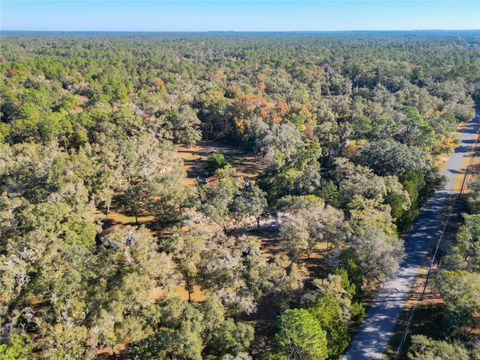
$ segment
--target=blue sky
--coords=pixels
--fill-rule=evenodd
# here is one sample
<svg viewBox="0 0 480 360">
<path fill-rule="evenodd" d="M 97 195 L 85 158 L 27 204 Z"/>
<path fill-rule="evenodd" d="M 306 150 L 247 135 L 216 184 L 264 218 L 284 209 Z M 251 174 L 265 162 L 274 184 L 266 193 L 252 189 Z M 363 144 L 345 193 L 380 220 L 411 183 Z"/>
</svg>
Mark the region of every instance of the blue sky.
<svg viewBox="0 0 480 360">
<path fill-rule="evenodd" d="M 118 0 L 39 0 L 35 1 L 19 0 L 0 0 L 0 28 L 4 30 L 54 30 L 129 31 L 324 31 L 341 30 L 401 30 L 424 29 L 480 29 L 480 0 L 311 0 L 307 1 L 281 0 L 259 0 L 255 1 L 225 0 L 206 1 L 200 0 L 152 0 L 148 1 Z"/>
</svg>

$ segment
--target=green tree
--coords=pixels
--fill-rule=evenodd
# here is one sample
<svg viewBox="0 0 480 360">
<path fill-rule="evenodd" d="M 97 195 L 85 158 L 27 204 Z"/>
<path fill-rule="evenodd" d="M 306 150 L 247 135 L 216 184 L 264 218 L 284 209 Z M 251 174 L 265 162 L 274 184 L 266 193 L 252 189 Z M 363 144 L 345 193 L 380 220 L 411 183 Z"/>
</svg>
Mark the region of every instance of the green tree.
<svg viewBox="0 0 480 360">
<path fill-rule="evenodd" d="M 450 331 L 461 334 L 467 327 L 475 325 L 474 314 L 480 311 L 480 298 L 478 294 L 480 290 L 480 274 L 476 273 L 471 273 L 460 271 L 442 270 L 434 279 L 434 287 L 439 290 L 440 294 L 446 305 L 446 314 L 445 314 L 447 325 Z"/>
<path fill-rule="evenodd" d="M 267 208 L 267 201 L 265 197 L 266 194 L 256 185 L 250 183 L 246 183 L 235 198 L 232 203 L 231 207 L 233 216 L 240 220 L 250 217 L 254 217 L 257 224 L 257 228 L 260 228 L 260 220 L 262 216 L 265 212 Z"/>
<path fill-rule="evenodd" d="M 340 276 L 341 280 L 342 288 L 347 291 L 349 300 L 351 301 L 351 320 L 358 323 L 362 321 L 365 315 L 365 307 L 362 302 L 363 298 L 363 289 L 361 288 L 362 284 L 361 274 L 349 275 L 349 271 L 343 268 L 340 268 L 335 271 L 336 275 Z M 357 283 L 351 281 L 351 276 Z M 347 269 L 352 270 L 352 268 L 350 267 Z M 357 280 L 358 276 L 361 279 Z"/>
<path fill-rule="evenodd" d="M 215 174 L 217 178 L 215 183 L 212 185 L 207 184 L 202 187 L 200 193 L 200 198 L 202 203 L 201 210 L 204 214 L 226 230 L 230 222 L 230 209 L 235 197 L 238 193 L 239 189 L 242 185 L 243 181 L 241 178 L 236 177 L 234 172 L 230 166 L 225 167 L 227 168 L 217 170 Z"/>
<path fill-rule="evenodd" d="M 328 358 L 338 358 L 348 346 L 350 338 L 347 325 L 343 317 L 343 312 L 338 299 L 332 291 L 327 291 L 317 300 L 313 306 L 309 307 L 309 311 L 318 319 L 323 329 L 327 335 L 327 340 Z"/>
<path fill-rule="evenodd" d="M 137 223 L 141 211 L 148 209 L 161 211 L 161 220 L 171 220 L 180 209 L 185 198 L 181 186 L 183 182 L 182 162 L 174 158 L 174 151 L 170 143 L 161 143 L 151 135 L 144 134 L 138 137 L 131 138 L 120 143 L 119 150 L 121 156 L 118 160 L 122 178 L 120 190 L 124 189 L 124 202 L 128 211 L 134 215 Z"/>
<path fill-rule="evenodd" d="M 175 115 L 172 120 L 174 131 L 173 137 L 175 142 L 184 144 L 188 146 L 194 146 L 201 138 L 201 133 L 199 127 L 201 123 L 195 111 L 191 107 L 187 105 L 183 105 Z"/>
<path fill-rule="evenodd" d="M 372 123 L 371 119 L 364 115 L 357 115 L 359 116 L 355 116 L 352 120 L 353 131 L 355 135 L 357 138 L 361 138 L 368 137 L 368 135 L 372 130 Z"/>
<path fill-rule="evenodd" d="M 31 358 L 32 347 L 28 340 L 28 338 L 18 333 L 10 333 L 8 337 L 8 341 L 6 343 L 0 344 L 0 359 L 5 360 L 25 360 Z"/>
<path fill-rule="evenodd" d="M 461 344 L 455 343 L 450 343 L 446 341 L 442 341 L 434 340 L 422 335 L 412 336 L 412 344 L 409 349 L 408 354 L 408 359 L 415 360 L 428 360 L 432 359 L 445 360 L 453 359 L 460 360 L 467 360 L 471 359 L 466 349 Z"/>
<path fill-rule="evenodd" d="M 364 295 L 363 286 L 363 279 L 358 262 L 356 261 L 355 256 L 354 249 L 350 248 L 344 248 L 339 257 L 340 268 L 336 271 L 343 279 L 346 274 L 350 286 L 345 286 L 345 288 L 351 289 L 350 292 L 352 295 L 352 300 L 358 302 L 362 301 Z"/>
<path fill-rule="evenodd" d="M 151 322 L 150 318 L 155 302 L 151 292 L 156 288 L 167 295 L 175 280 L 173 261 L 169 255 L 158 252 L 156 242 L 151 233 L 144 228 L 137 229 L 126 226 L 108 235 L 103 241 L 91 265 L 96 271 L 96 276 L 99 280 L 95 281 L 90 288 L 88 321 L 90 325 L 89 340 L 94 347 L 112 347 L 115 352 L 118 345 L 130 341 L 138 341 L 151 331 Z"/>
<path fill-rule="evenodd" d="M 207 250 L 206 245 L 206 239 L 200 236 L 196 236 L 196 234 L 185 234 L 179 233 L 178 235 L 174 236 L 172 244 L 174 248 L 170 250 L 179 270 L 183 277 L 185 283 L 185 287 L 188 293 L 188 300 L 191 301 L 191 296 L 194 290 L 194 286 L 200 282 L 198 278 L 201 273 L 200 267 Z"/>
<path fill-rule="evenodd" d="M 207 160 L 206 169 L 209 173 L 213 173 L 217 170 L 225 167 L 228 163 L 225 159 L 224 155 L 219 153 L 210 154 Z"/>
<path fill-rule="evenodd" d="M 327 341 L 326 334 L 318 320 L 307 309 L 291 309 L 284 312 L 278 319 L 278 331 L 275 335 L 275 342 L 277 350 L 287 355 L 291 359 L 320 360 L 328 358 Z"/>
<path fill-rule="evenodd" d="M 468 201 L 471 212 L 476 213 L 480 213 L 480 176 L 476 176 L 469 184 L 470 192 L 468 196 Z"/>
<path fill-rule="evenodd" d="M 397 269 L 403 254 L 403 250 L 402 243 L 398 237 L 394 225 L 388 212 L 383 212 L 378 210 L 352 211 L 352 235 L 350 239 L 350 243 L 353 249 L 362 275 L 369 280 L 382 280 L 384 277 Z"/>
<path fill-rule="evenodd" d="M 281 203 L 280 222 L 279 233 L 285 247 L 292 258 L 296 260 L 305 255 L 309 256 L 314 250 L 316 245 L 322 241 L 328 244 L 333 244 L 338 247 L 346 237 L 348 233 L 348 228 L 344 220 L 343 212 L 331 206 L 325 204 L 321 198 L 311 197 L 303 196 L 305 197 L 291 197 Z M 293 206 L 290 210 L 288 207 L 288 202 Z"/>
<path fill-rule="evenodd" d="M 412 106 L 408 106 L 402 109 L 400 120 L 402 127 L 402 131 L 397 136 L 400 141 L 408 145 L 420 146 L 426 148 L 433 146 L 435 139 L 435 134 L 433 128 L 424 118 L 420 113 L 418 109 Z"/>
<path fill-rule="evenodd" d="M 135 357 L 146 357 L 154 359 L 176 358 L 191 359 L 202 359 L 210 355 L 220 356 L 225 355 L 238 356 L 242 359 L 241 355 L 248 349 L 253 338 L 253 328 L 248 325 L 236 322 L 225 316 L 225 311 L 219 300 L 215 297 L 211 297 L 201 304 L 192 304 L 176 298 L 169 299 L 160 303 L 151 320 L 152 324 L 152 331 L 150 336 L 132 345 L 126 352 Z"/>
<path fill-rule="evenodd" d="M 480 214 L 474 214 L 470 215 L 464 214 L 464 224 L 458 229 L 456 237 L 456 242 L 450 247 L 447 255 L 446 256 L 446 262 L 449 268 L 454 269 L 480 273 Z"/>
</svg>

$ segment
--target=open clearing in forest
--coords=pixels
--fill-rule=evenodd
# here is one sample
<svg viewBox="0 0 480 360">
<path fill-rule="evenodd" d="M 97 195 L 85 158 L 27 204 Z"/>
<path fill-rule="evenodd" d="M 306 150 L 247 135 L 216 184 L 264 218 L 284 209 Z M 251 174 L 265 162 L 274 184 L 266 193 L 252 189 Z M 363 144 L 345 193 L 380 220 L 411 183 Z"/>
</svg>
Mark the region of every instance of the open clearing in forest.
<svg viewBox="0 0 480 360">
<path fill-rule="evenodd" d="M 205 167 L 207 163 L 208 156 L 214 153 L 223 154 L 228 163 L 236 170 L 238 175 L 248 178 L 253 178 L 257 176 L 263 168 L 258 158 L 251 152 L 245 150 L 238 146 L 224 142 L 209 140 L 203 140 L 198 142 L 196 146 L 192 147 L 187 147 L 181 144 L 177 147 L 179 157 L 183 160 L 189 183 L 194 183 L 196 178 L 200 178 L 205 177 Z"/>
<path fill-rule="evenodd" d="M 208 156 L 214 153 L 219 153 L 224 155 L 227 161 L 236 171 L 238 175 L 250 179 L 254 178 L 261 173 L 263 167 L 259 158 L 252 153 L 243 149 L 239 146 L 223 142 L 208 140 L 202 140 L 192 147 L 187 147 L 184 145 L 177 145 L 178 157 L 184 161 L 184 169 L 187 174 L 187 183 L 194 185 L 197 178 L 206 178 L 205 167 L 207 163 Z M 123 209 L 115 206 L 114 204 L 111 211 L 105 218 L 105 220 L 124 225 L 135 225 L 135 217 L 131 215 L 127 215 Z M 148 224 L 154 222 L 154 217 L 150 214 L 142 212 L 138 219 L 138 224 Z"/>
</svg>

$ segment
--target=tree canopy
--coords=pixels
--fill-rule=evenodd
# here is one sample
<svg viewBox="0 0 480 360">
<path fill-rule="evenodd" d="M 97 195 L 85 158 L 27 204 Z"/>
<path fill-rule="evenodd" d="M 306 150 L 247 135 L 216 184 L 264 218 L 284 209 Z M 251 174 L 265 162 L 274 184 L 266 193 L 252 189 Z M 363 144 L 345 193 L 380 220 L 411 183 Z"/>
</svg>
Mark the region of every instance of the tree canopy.
<svg viewBox="0 0 480 360">
<path fill-rule="evenodd" d="M 417 216 L 420 206 L 444 183 L 436 165 L 437 155 L 450 150 L 455 143 L 451 133 L 458 123 L 472 119 L 474 102 L 480 100 L 479 41 L 477 32 L 425 32 L 317 34 L 122 34 L 2 33 L 0 70 L 0 357 L 89 359 L 109 354 L 131 358 L 231 359 L 246 360 L 264 339 L 271 359 L 322 359 L 339 357 L 349 343 L 351 326 L 362 319 L 365 286 L 376 286 L 397 267 L 402 256 L 401 234 Z M 478 213 L 468 214 L 435 284 L 446 302 L 445 320 L 457 327 L 450 336 L 467 335 L 478 311 Z M 279 314 L 277 334 L 265 340 L 254 328 L 266 324 L 272 328 Z M 478 181 L 474 182 L 469 202 L 471 210 L 478 212 Z"/>
</svg>

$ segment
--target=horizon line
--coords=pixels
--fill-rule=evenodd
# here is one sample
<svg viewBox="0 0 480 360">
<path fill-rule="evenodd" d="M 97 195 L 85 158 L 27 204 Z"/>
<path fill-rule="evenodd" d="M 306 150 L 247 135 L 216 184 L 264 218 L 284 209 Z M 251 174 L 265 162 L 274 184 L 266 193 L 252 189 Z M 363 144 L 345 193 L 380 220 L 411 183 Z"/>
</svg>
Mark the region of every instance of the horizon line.
<svg viewBox="0 0 480 360">
<path fill-rule="evenodd" d="M 66 33 L 83 32 L 114 33 L 317 33 L 324 32 L 322 33 L 345 32 L 422 32 L 441 31 L 445 32 L 454 31 L 480 31 L 480 28 L 462 28 L 454 29 L 433 28 L 429 29 L 350 29 L 328 30 L 89 30 L 85 29 L 69 30 L 63 30 L 59 29 L 55 30 L 29 29 L 0 29 L 0 32 L 62 32 Z"/>
</svg>

